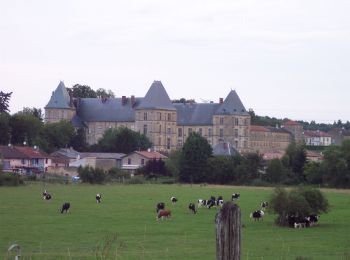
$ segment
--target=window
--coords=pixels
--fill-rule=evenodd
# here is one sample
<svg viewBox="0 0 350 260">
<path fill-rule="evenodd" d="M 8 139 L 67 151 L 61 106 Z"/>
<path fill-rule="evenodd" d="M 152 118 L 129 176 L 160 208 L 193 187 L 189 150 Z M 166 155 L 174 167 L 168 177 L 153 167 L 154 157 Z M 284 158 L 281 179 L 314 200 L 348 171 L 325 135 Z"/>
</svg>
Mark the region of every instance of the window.
<svg viewBox="0 0 350 260">
<path fill-rule="evenodd" d="M 223 125 L 224 123 L 224 118 L 221 117 L 220 120 L 220 125 Z"/>
<path fill-rule="evenodd" d="M 169 112 L 167 116 L 168 117 L 168 121 L 171 121 L 171 114 Z"/>
<path fill-rule="evenodd" d="M 238 146 L 238 141 L 236 139 L 235 144 L 235 148 L 239 147 Z"/>
<path fill-rule="evenodd" d="M 238 129 L 233 130 L 235 131 L 235 136 L 237 139 L 238 135 Z"/>
<path fill-rule="evenodd" d="M 158 112 L 158 119 L 160 122 L 161 118 L 161 114 L 162 113 Z"/>
<path fill-rule="evenodd" d="M 131 158 L 128 158 L 128 165 L 132 164 L 131 163 Z"/>
<path fill-rule="evenodd" d="M 45 161 L 46 164 L 48 164 L 48 158 L 46 158 Z"/>
<path fill-rule="evenodd" d="M 171 128 L 167 128 L 167 133 L 170 134 L 171 134 Z"/>
<path fill-rule="evenodd" d="M 182 132 L 182 128 L 178 128 L 178 137 L 182 137 L 183 133 Z"/>
<path fill-rule="evenodd" d="M 180 140 L 182 139 L 178 140 L 178 147 L 182 147 L 182 140 Z"/>
<path fill-rule="evenodd" d="M 147 125 L 144 125 L 143 128 L 143 134 L 146 135 L 147 135 Z"/>
<path fill-rule="evenodd" d="M 161 133 L 162 129 L 161 131 L 162 127 L 161 124 L 160 126 L 159 124 L 159 133 Z"/>
<path fill-rule="evenodd" d="M 223 129 L 219 129 L 219 133 L 220 137 L 223 137 Z"/>
<path fill-rule="evenodd" d="M 211 137 L 212 137 L 212 129 L 210 128 L 208 128 L 208 136 Z"/>
<path fill-rule="evenodd" d="M 141 165 L 144 165 L 145 163 L 145 159 L 141 159 Z"/>
<path fill-rule="evenodd" d="M 170 149 L 171 143 L 171 139 L 169 138 L 167 138 L 167 149 Z"/>
<path fill-rule="evenodd" d="M 188 128 L 188 134 L 189 136 L 192 132 L 192 128 Z"/>
<path fill-rule="evenodd" d="M 199 128 L 199 133 L 202 137 L 202 128 Z"/>
<path fill-rule="evenodd" d="M 162 142 L 162 138 L 160 136 L 158 139 L 158 145 L 160 146 Z"/>
<path fill-rule="evenodd" d="M 238 118 L 234 118 L 234 125 L 238 125 L 239 123 Z"/>
<path fill-rule="evenodd" d="M 144 115 L 144 119 L 146 122 L 147 118 L 147 112 L 145 112 Z"/>
</svg>

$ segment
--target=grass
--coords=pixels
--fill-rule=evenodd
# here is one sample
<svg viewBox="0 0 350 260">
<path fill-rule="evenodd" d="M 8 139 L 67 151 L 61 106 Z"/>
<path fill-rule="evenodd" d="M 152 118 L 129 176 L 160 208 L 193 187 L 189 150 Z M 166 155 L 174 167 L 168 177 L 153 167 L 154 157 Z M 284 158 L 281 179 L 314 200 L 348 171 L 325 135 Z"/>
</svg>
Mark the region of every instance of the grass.
<svg viewBox="0 0 350 260">
<path fill-rule="evenodd" d="M 268 199 L 273 189 L 252 187 L 168 185 L 145 184 L 141 185 L 95 185 L 73 184 L 66 185 L 34 183 L 23 187 L 0 187 L 0 258 L 13 259 L 14 252 L 7 252 L 7 248 L 15 242 L 22 247 L 22 259 L 202 259 L 215 259 L 215 231 L 214 220 L 217 209 L 200 208 L 197 215 L 193 215 L 187 208 L 188 202 L 195 202 L 200 198 L 222 195 L 226 200 L 234 192 L 242 194 L 238 202 L 242 213 L 242 259 L 350 259 L 350 191 L 334 190 L 324 190 L 331 205 L 331 211 L 321 216 L 319 226 L 306 229 L 277 228 L 273 223 L 275 216 L 268 212 L 263 222 L 254 222 L 249 219 L 249 213 L 259 208 L 260 202 Z M 156 222 L 155 217 L 155 205 L 161 201 L 165 202 L 172 210 L 173 216 L 172 220 Z M 66 200 L 72 204 L 69 214 L 59 214 L 59 208 Z M 45 188 L 53 195 L 52 201 L 44 201 L 40 195 Z M 94 198 L 96 193 L 102 193 L 102 204 L 97 204 Z M 171 206 L 170 199 L 174 194 L 179 200 L 177 204 Z"/>
</svg>

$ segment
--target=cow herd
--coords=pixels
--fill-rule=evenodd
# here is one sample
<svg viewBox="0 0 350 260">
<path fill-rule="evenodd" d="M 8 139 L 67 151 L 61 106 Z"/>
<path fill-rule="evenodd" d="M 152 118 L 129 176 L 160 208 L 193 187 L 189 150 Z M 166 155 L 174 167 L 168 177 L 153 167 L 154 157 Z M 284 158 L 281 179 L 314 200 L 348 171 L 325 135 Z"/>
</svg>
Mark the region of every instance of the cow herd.
<svg viewBox="0 0 350 260">
<path fill-rule="evenodd" d="M 199 211 L 196 209 L 204 207 L 210 209 L 213 207 L 221 208 L 225 204 L 222 196 L 215 197 L 211 195 L 209 199 L 197 199 L 197 206 L 192 202 L 188 203 L 188 208 L 191 213 L 195 214 Z M 318 223 L 319 217 L 318 215 L 310 215 L 306 217 L 302 217 L 293 215 L 287 215 L 287 221 L 289 226 L 293 228 L 299 228 L 310 227 Z M 164 202 L 158 202 L 156 205 L 156 220 L 162 220 L 171 218 L 172 214 L 171 210 L 166 208 Z M 269 203 L 267 201 L 263 201 L 260 205 L 260 209 L 254 211 L 250 213 L 250 218 L 256 221 L 263 220 L 264 214 L 265 216 L 265 211 L 268 207 Z M 68 202 L 64 202 L 60 209 L 60 213 L 69 212 L 70 207 L 72 205 Z M 45 189 L 42 195 L 43 195 L 43 199 L 49 201 L 53 197 Z M 236 202 L 240 197 L 240 193 L 233 193 L 231 196 L 231 201 Z M 175 205 L 179 201 L 175 196 L 171 196 L 170 199 L 171 204 Z M 101 203 L 102 195 L 98 192 L 95 197 L 97 203 Z"/>
</svg>

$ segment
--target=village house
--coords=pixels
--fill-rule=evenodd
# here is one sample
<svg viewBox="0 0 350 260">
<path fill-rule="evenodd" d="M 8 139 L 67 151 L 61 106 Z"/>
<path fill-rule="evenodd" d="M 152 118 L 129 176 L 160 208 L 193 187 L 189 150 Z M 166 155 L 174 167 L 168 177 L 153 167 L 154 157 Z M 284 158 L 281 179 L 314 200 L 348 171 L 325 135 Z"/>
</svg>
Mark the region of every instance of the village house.
<svg viewBox="0 0 350 260">
<path fill-rule="evenodd" d="M 316 131 L 307 130 L 303 132 L 305 144 L 311 146 L 328 146 L 332 144 L 331 137 L 328 133 L 321 131 L 318 130 Z"/>
</svg>

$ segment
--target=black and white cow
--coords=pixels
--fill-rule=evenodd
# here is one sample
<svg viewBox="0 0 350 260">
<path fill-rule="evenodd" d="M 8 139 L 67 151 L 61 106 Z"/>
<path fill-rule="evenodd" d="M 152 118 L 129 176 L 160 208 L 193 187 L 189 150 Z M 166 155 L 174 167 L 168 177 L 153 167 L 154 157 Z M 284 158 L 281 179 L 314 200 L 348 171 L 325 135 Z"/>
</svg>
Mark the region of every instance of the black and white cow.
<svg viewBox="0 0 350 260">
<path fill-rule="evenodd" d="M 65 202 L 62 206 L 61 211 L 62 214 L 65 210 L 66 213 L 69 212 L 70 204 L 69 202 Z"/>
<path fill-rule="evenodd" d="M 310 221 L 310 226 L 316 225 L 319 219 L 319 216 L 317 215 L 310 215 L 306 218 Z"/>
<path fill-rule="evenodd" d="M 310 227 L 310 219 L 309 221 L 308 217 L 297 216 L 291 215 L 292 216 L 288 216 L 288 223 L 290 227 L 297 228 L 301 228 Z"/>
<path fill-rule="evenodd" d="M 102 195 L 98 193 L 98 195 L 97 193 L 95 199 L 96 197 L 96 203 L 101 203 L 101 201 Z"/>
<path fill-rule="evenodd" d="M 195 204 L 194 203 L 190 203 L 188 207 L 189 209 L 190 210 L 191 210 L 193 214 L 196 214 L 197 210 L 196 212 Z"/>
<path fill-rule="evenodd" d="M 212 198 L 207 200 L 203 199 L 198 199 L 198 208 L 202 207 L 203 206 L 207 207 L 209 209 L 216 204 L 215 199 L 213 200 Z"/>
<path fill-rule="evenodd" d="M 48 190 L 44 190 L 43 195 L 43 199 L 45 200 L 49 200 L 53 197 L 46 191 Z"/>
<path fill-rule="evenodd" d="M 232 201 L 238 199 L 240 196 L 241 195 L 237 193 L 233 193 L 231 197 Z"/>
<path fill-rule="evenodd" d="M 258 211 L 255 211 L 250 214 L 250 218 L 252 218 L 256 221 L 257 219 L 259 222 L 260 218 L 262 220 L 264 215 L 264 211 L 260 210 L 256 210 Z"/>
<path fill-rule="evenodd" d="M 157 214 L 160 210 L 164 210 L 165 208 L 165 203 L 163 202 L 159 202 L 156 206 L 156 210 Z"/>
<path fill-rule="evenodd" d="M 170 199 L 170 200 L 172 203 L 173 204 L 174 204 L 178 201 L 176 197 L 172 196 Z"/>
<path fill-rule="evenodd" d="M 268 206 L 268 202 L 267 201 L 263 201 L 261 204 L 262 211 L 263 210 L 265 210 Z"/>
</svg>

